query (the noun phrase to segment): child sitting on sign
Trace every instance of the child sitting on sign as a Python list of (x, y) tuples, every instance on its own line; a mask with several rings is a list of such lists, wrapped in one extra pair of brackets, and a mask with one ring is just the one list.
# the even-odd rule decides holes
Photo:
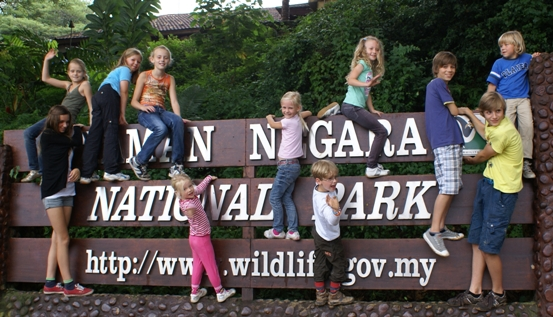
[[(312, 234), (315, 246), (314, 276), (316, 292), (316, 306), (322, 306), (328, 303), (329, 306), (343, 305), (353, 302), (353, 297), (346, 296), (339, 290), (342, 282), (346, 280), (346, 270), (348, 262), (346, 257), (344, 256), (340, 233), (340, 220), (341, 210), (336, 195), (336, 190), (338, 169), (332, 161), (325, 160), (321, 160), (312, 165), (311, 172), (316, 181), (316, 185), (313, 191), (313, 209), (315, 217), (315, 224), (312, 230)], [(330, 280), (330, 291), (326, 292), (325, 281), (328, 276)]]
[[(470, 286), (468, 290), (449, 300), (448, 304), (452, 306), (462, 306), (476, 304), (475, 308), (479, 311), (488, 311), (499, 306), (506, 304), (506, 294), (503, 288), (502, 279), (502, 263), (499, 254), (502, 247), (519, 192), (522, 188), (523, 154), (522, 141), (520, 135), (510, 120), (505, 116), (506, 104), (502, 96), (495, 91), (485, 93), (480, 100), (479, 108), (486, 121), (485, 125), (479, 121), (469, 108), (459, 108), (459, 112), (468, 116), (473, 124), (476, 130), (487, 142), (486, 146), (474, 157), (465, 157), (464, 161), (468, 164), (477, 164), (487, 161), (483, 179), (478, 182), (477, 193), (474, 200), (472, 217), (469, 231), (468, 242), (472, 244), (472, 273)], [(482, 280), (486, 267), (490, 274), (492, 283), (492, 290), (484, 297), (482, 293)]]

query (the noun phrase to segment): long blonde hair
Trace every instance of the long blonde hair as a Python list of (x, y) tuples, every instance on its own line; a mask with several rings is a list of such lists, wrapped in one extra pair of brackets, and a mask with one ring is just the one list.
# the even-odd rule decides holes
[(301, 112), (303, 108), (301, 102), (301, 96), (299, 92), (295, 91), (288, 91), (282, 96), (281, 101), (284, 100), (290, 100), (294, 105), (298, 113), (302, 127), (303, 131), (308, 132), (309, 130), (308, 126), (303, 118), (300, 113)]
[[(385, 70), (384, 65), (384, 48), (382, 42), (377, 38), (373, 36), (367, 36), (360, 39), (356, 48), (354, 52), (352, 61), (350, 67), (350, 71), (356, 67), (360, 60), (363, 60), (369, 66), (370, 66), (373, 72), (373, 76), (380, 75), (378, 74), (384, 75)], [(366, 54), (365, 43), (371, 40), (376, 41), (380, 48), (380, 50), (375, 61), (371, 61)]]

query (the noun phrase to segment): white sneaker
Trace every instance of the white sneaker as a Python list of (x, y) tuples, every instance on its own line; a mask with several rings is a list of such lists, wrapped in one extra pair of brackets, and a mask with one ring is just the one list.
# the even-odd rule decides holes
[(389, 175), (390, 171), (385, 169), (383, 169), (382, 165), (379, 165), (378, 167), (372, 168), (367, 167), (365, 172), (365, 176), (369, 178), (377, 178), (377, 177)]
[(190, 294), (190, 302), (193, 303), (197, 303), (200, 299), (200, 298), (205, 296), (207, 294), (207, 290), (204, 288), (202, 288), (198, 290), (196, 294)]
[(340, 106), (338, 103), (334, 102), (333, 102), (322, 109), (318, 112), (317, 117), (320, 119), (324, 119), (327, 117), (341, 113), (340, 112)]
[(186, 175), (184, 168), (182, 164), (173, 164), (170, 169), (168, 175), (171, 179), (176, 175), (177, 175), (181, 174)]
[(93, 172), (93, 173), (90, 179), (93, 182), (95, 182), (100, 180), (100, 178), (96, 172)]
[(264, 236), (269, 239), (284, 239), (286, 236), (284, 232), (281, 232), (277, 234), (274, 233), (274, 229), (272, 228), (270, 229), (269, 229), (264, 232)]
[(106, 181), (127, 181), (131, 178), (128, 175), (121, 173), (112, 174), (105, 172), (103, 178)]
[(287, 232), (286, 233), (286, 239), (295, 240), (293, 241), (298, 241), (300, 240), (300, 236), (298, 231), (289, 231)]
[(534, 172), (532, 170), (530, 161), (526, 160), (524, 160), (523, 165), (523, 177), (529, 179), (537, 178)]
[(236, 292), (234, 288), (229, 288), (231, 289), (223, 289), (223, 291), (219, 293), (217, 293), (217, 301), (220, 303), (226, 301), (229, 297), (233, 296)]

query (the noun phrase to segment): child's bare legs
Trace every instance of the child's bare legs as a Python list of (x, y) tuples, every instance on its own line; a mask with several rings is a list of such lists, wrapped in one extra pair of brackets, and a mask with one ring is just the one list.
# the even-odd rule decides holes
[(437, 233), (445, 227), (445, 220), (449, 209), (453, 199), (454, 195), (439, 194), (436, 198), (433, 211), (430, 231), (433, 233)]
[(48, 255), (47, 266), (47, 270), (46, 274), (47, 278), (54, 278), (56, 275), (56, 271), (59, 265), (60, 272), (64, 281), (72, 280), (69, 268), (69, 258), (68, 251), (69, 241), (68, 226), (71, 214), (72, 208), (71, 206), (64, 206), (62, 207), (50, 208), (46, 210), (48, 216), (53, 230), (51, 241), (51, 246)]

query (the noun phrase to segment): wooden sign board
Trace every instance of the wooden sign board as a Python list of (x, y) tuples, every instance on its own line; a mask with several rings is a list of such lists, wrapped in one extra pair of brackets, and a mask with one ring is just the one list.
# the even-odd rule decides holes
[[(341, 224), (346, 226), (419, 225), (429, 225), (435, 199), (438, 193), (437, 184), (433, 175), (409, 175), (370, 179), (363, 177), (339, 177), (338, 196), (343, 212)], [(168, 181), (129, 181), (127, 182), (96, 182), (89, 185), (77, 185), (77, 194), (71, 221), (71, 226), (180, 226), (187, 225), (186, 218), (179, 209), (178, 202)], [(253, 179), (219, 179), (212, 183), (202, 198), (214, 226), (272, 226), (272, 212), (268, 198), (274, 179), (264, 178)], [(49, 222), (40, 200), (40, 188), (35, 184), (13, 183), (12, 209), (17, 211), (10, 216), (10, 227), (49, 226)], [(473, 174), (463, 176), (464, 188), (454, 199), (447, 218), (447, 224), (469, 224), (472, 211), (472, 204), (476, 191), (476, 184), (482, 176)], [(293, 198), (298, 210), (299, 224), (305, 226), (313, 226), (312, 195), (315, 181), (310, 177), (297, 179)], [(533, 223), (531, 207), (533, 196), (531, 184), (527, 181), (519, 195), (511, 223)]]
[[(357, 240), (343, 239), (345, 254), (349, 260), (348, 281), (343, 284), (346, 289), (378, 289), (465, 290), (470, 282), (471, 246), (465, 241), (446, 241), (446, 246), (452, 251), (450, 257), (442, 258), (433, 253), (422, 239), (366, 239), (361, 243)], [(192, 256), (187, 239), (76, 239), (71, 241), (70, 254), (72, 276), (84, 284), (144, 285), (161, 286), (189, 286), (192, 268)], [(223, 286), (232, 287), (273, 288), (313, 288), (313, 241), (308, 238), (300, 241), (253, 239), (213, 240)], [(10, 242), (10, 256), (8, 264), (8, 282), (43, 282), (45, 270), (37, 270), (37, 263), (44, 263), (50, 243), (49, 239), (12, 238)], [(533, 238), (507, 239), (501, 253), (505, 272), (517, 272), (504, 279), (504, 287), (508, 290), (534, 289), (535, 279), (531, 268)], [(486, 276), (483, 287), (488, 290), (492, 284)], [(203, 285), (210, 286), (205, 277)]]

